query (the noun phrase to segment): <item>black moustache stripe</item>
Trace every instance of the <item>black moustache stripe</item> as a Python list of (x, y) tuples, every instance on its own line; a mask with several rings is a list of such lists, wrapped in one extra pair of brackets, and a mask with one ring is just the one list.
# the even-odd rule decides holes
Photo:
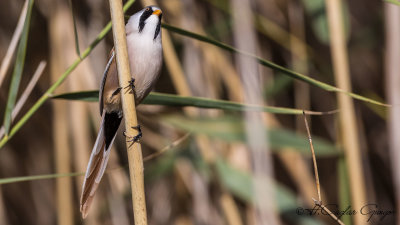
[(154, 40), (155, 40), (160, 32), (161, 28), (161, 21), (162, 15), (159, 16), (159, 21), (157, 25), (154, 37), (153, 41)]
[(142, 14), (140, 17), (139, 24), (139, 32), (140, 32), (144, 29), (145, 23), (145, 22), (147, 19), (148, 18), (152, 15), (153, 11), (151, 7), (148, 7)]

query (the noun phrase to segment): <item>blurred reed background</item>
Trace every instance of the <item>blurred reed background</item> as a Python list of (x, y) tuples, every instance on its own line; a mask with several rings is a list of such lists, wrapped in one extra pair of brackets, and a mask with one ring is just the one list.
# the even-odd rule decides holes
[[(398, 207), (400, 202), (399, 110), (400, 6), (380, 1), (294, 0), (137, 0), (125, 15), (130, 15), (147, 5), (159, 5), (163, 11), (163, 22), (216, 40), (341, 89), (392, 104), (390, 108), (355, 100), (346, 95), (327, 91), (261, 65), (255, 58), (231, 53), (219, 47), (163, 29), (164, 66), (155, 92), (219, 99), (250, 104), (276, 106), (317, 111), (341, 110), (333, 115), (313, 116), (309, 118), (318, 165), (322, 192), (322, 202), (335, 212), (350, 207), (357, 211), (357, 215), (340, 217), (344, 224), (400, 224)], [(298, 208), (313, 208), (317, 194), (311, 157), (303, 116), (192, 107), (176, 107), (159, 105), (140, 105), (138, 115), (143, 131), (142, 145), (145, 162), (145, 186), (149, 224), (173, 224), (180, 225), (203, 224), (221, 225), (286, 224), (339, 224), (326, 215), (308, 215)], [(87, 219), (82, 220), (79, 211), (79, 201), (83, 177), (100, 120), (97, 102), (48, 99), (15, 135), (0, 150), (0, 224), (90, 224), (133, 224), (127, 158), (121, 128), (115, 142), (107, 169)], [(82, 0), (37, 0), (33, 3), (24, 65), (17, 98), (27, 97), (26, 102), (18, 103), (22, 108), (11, 124), (11, 129), (46, 91), (84, 51), (110, 20), (108, 1)], [(14, 64), (18, 64), (18, 28), (23, 34), (24, 16), (30, 7), (22, 0), (0, 1), (0, 118), (4, 118), (9, 94), (15, 74)], [(53, 93), (57, 94), (98, 89), (108, 54), (113, 44), (110, 32)], [(360, 209), (367, 204), (373, 204), (364, 209), (364, 213), (374, 210), (393, 211), (391, 215), (362, 215)], [(36, 180), (20, 182), (5, 179), (23, 176)], [(41, 180), (33, 175), (64, 174)], [(8, 131), (3, 128), (0, 132), (0, 141)]]

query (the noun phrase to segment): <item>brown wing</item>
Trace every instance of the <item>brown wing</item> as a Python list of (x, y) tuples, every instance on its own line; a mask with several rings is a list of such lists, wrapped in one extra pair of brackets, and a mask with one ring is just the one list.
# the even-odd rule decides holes
[(106, 85), (107, 77), (108, 77), (112, 76), (108, 74), (116, 73), (116, 68), (115, 53), (114, 48), (110, 51), (109, 58), (109, 59), (104, 72), (101, 84), (99, 91), (99, 99), (100, 115), (104, 114), (103, 113), (104, 103), (104, 89)]

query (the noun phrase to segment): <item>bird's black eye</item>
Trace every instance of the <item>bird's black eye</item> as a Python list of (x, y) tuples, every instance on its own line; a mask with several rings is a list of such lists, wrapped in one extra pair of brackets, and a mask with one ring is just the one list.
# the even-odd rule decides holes
[(146, 11), (149, 11), (150, 9), (151, 8), (146, 8)]

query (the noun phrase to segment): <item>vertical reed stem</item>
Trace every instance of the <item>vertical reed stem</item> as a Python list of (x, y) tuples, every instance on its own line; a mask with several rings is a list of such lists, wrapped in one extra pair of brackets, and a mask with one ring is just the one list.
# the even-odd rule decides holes
[[(72, 18), (67, 5), (62, 2), (58, 2), (51, 5), (55, 7), (49, 17), (49, 21), (50, 53), (50, 63), (51, 79), (54, 83), (58, 78), (58, 74), (62, 73), (62, 71), (74, 58), (74, 51), (70, 51), (71, 46), (74, 47), (74, 42), (68, 34), (74, 30), (71, 29), (72, 25)], [(52, 102), (53, 110), (53, 117), (52, 128), (54, 144), (54, 159), (56, 173), (71, 173), (71, 155), (69, 139), (70, 135), (70, 129), (68, 109), (72, 107), (70, 102)], [(74, 220), (72, 178), (70, 177), (64, 177), (56, 180), (57, 216), (57, 225), (74, 225)], [(70, 80), (57, 90), (61, 92), (71, 91), (70, 86), (73, 81)]]
[[(337, 95), (339, 108), (340, 108), (339, 116), (340, 126), (340, 132), (343, 145), (345, 152), (346, 161), (349, 173), (350, 185), (352, 201), (352, 208), (359, 210), (366, 202), (366, 195), (364, 173), (361, 158), (361, 153), (358, 136), (354, 106), (351, 97), (338, 93)], [(337, 87), (345, 91), (351, 92), (351, 86), (348, 57), (346, 47), (346, 43), (344, 31), (342, 12), (342, 0), (326, 0), (327, 13), (329, 26), (332, 58), (333, 62), (333, 68)], [(354, 215), (354, 221), (356, 225), (366, 224), (366, 221), (361, 214)]]
[[(256, 224), (267, 224), (274, 225), (281, 224), (274, 207), (275, 203), (273, 186), (271, 182), (273, 178), (273, 163), (270, 152), (268, 139), (265, 134), (267, 130), (268, 125), (262, 114), (255, 112), (244, 112), (243, 116), (245, 123), (246, 139), (249, 150), (252, 163), (254, 199), (255, 199), (254, 219)], [(236, 47), (252, 54), (256, 54), (257, 49), (259, 49), (255, 31), (251, 19), (253, 14), (251, 5), (255, 2), (251, 0), (230, 0), (231, 5), (233, 24), (233, 37)], [(237, 64), (237, 68), (243, 84), (244, 96), (244, 102), (248, 104), (263, 104), (264, 100), (262, 95), (261, 78), (258, 68), (257, 61), (252, 58), (237, 54), (235, 60)]]
[[(400, 58), (400, 45), (399, 41), (400, 35), (400, 7), (390, 3), (385, 3), (385, 21), (386, 27), (385, 31), (386, 41), (386, 53), (385, 58), (386, 92), (389, 103), (393, 105), (389, 110), (388, 131), (389, 136), (390, 156), (393, 174), (393, 186), (395, 190), (395, 203), (399, 206), (400, 200), (400, 154), (399, 150), (400, 146), (400, 106), (400, 78), (399, 76), (400, 66), (399, 62)], [(400, 220), (399, 208), (398, 207), (396, 213), (398, 224)]]
[[(134, 217), (135, 225), (147, 225), (146, 205), (145, 201), (144, 184), (143, 167), (142, 152), (140, 143), (136, 143), (126, 142), (127, 149), (130, 175)], [(124, 15), (122, 7), (122, 1), (118, 0), (109, 0), (112, 21), (113, 33), (116, 54), (119, 83), (122, 88), (128, 85), (131, 78), (129, 63), (126, 40), (126, 35), (124, 21)], [(123, 111), (125, 122), (127, 141), (129, 136), (136, 136), (138, 132), (130, 127), (138, 125), (136, 112), (134, 95), (132, 94), (121, 92)]]

